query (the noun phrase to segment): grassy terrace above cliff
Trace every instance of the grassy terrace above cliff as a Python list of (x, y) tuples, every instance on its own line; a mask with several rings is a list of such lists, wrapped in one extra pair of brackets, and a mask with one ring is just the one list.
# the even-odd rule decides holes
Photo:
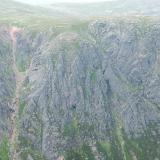
[[(119, 12), (117, 8), (115, 7), (115, 3), (118, 7), (117, 3), (113, 2), (105, 2), (86, 5), (82, 4), (78, 5), (74, 4), (56, 4), (49, 8), (45, 8), (37, 6), (32, 6), (25, 4), (20, 3), (12, 0), (0, 0), (0, 24), (5, 24), (11, 26), (16, 26), (22, 28), (27, 28), (27, 30), (38, 31), (54, 30), (54, 32), (59, 33), (66, 31), (77, 31), (84, 30), (88, 25), (91, 21), (99, 19), (119, 19), (121, 16), (121, 19), (126, 19), (134, 21), (134, 19), (140, 18), (144, 17), (149, 19), (158, 18), (155, 16), (153, 16), (141, 14), (140, 15), (136, 14), (127, 14), (128, 16), (127, 17), (124, 13), (123, 17), (118, 14)], [(107, 10), (114, 10), (116, 14), (108, 14)], [(67, 10), (71, 11), (68, 14)], [(124, 6), (128, 4), (127, 2)], [(88, 14), (90, 13), (95, 13), (93, 14)], [(105, 11), (106, 8), (106, 13)]]
[(43, 31), (54, 30), (54, 32), (60, 33), (64, 31), (79, 30), (82, 25), (82, 29), (88, 25), (84, 25), (90, 20), (86, 19), (80, 19), (76, 17), (68, 15), (65, 13), (57, 11), (50, 9), (39, 7), (37, 7), (31, 6), (8, 0), (0, 0), (0, 24), (4, 24), (8, 26), (16, 26), (22, 28), (27, 28), (27, 30), (36, 31)]

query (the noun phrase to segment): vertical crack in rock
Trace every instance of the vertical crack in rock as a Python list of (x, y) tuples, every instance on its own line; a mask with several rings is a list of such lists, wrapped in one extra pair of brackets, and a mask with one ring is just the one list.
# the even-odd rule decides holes
[(17, 33), (21, 32), (21, 29), (16, 27), (12, 27), (10, 30), (10, 37), (12, 41), (12, 68), (14, 73), (16, 84), (15, 90), (14, 97), (12, 101), (12, 107), (11, 120), (12, 128), (10, 140), (10, 144), (11, 146), (10, 151), (10, 155), (12, 160), (17, 160), (18, 158), (17, 148), (18, 138), (18, 120), (19, 106), (20, 90), (27, 74), (28, 69), (24, 72), (20, 72), (17, 67), (16, 62), (16, 57), (17, 39)]

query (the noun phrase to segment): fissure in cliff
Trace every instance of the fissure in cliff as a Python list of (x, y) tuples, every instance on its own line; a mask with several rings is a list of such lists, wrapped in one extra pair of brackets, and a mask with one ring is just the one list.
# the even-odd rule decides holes
[(20, 29), (16, 27), (12, 27), (10, 30), (10, 36), (12, 43), (12, 66), (14, 73), (16, 83), (15, 92), (14, 99), (13, 97), (12, 104), (12, 109), (13, 111), (11, 115), (11, 120), (12, 126), (10, 138), (10, 147), (11, 145), (10, 154), (10, 159), (13, 160), (18, 160), (18, 154), (16, 150), (16, 145), (18, 137), (17, 121), (18, 117), (19, 105), (19, 101), (20, 89), (25, 79), (27, 73), (25, 72), (20, 72), (17, 67), (16, 62), (16, 55), (17, 39), (16, 37), (17, 33), (21, 31)]

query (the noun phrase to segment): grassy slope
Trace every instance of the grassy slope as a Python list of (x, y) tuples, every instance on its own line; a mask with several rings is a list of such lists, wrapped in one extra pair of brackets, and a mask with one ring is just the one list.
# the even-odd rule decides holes
[(0, 0), (0, 22), (1, 24), (5, 24), (11, 26), (26, 27), (29, 29), (38, 31), (39, 29), (40, 31), (45, 30), (51, 28), (51, 29), (55, 29), (60, 32), (64, 30), (67, 30), (72, 29), (72, 25), (76, 24), (75, 23), (79, 24), (82, 22), (78, 18), (72, 17), (65, 13), (57, 11), (51, 9), (47, 9), (39, 7), (31, 6), (24, 4), (19, 3), (11, 0)]
[(90, 16), (105, 15), (121, 14), (127, 14), (134, 15), (132, 14), (150, 15), (160, 15), (160, 2), (157, 0), (153, 0), (152, 2), (145, 0), (115, 0), (117, 1), (113, 1), (93, 3), (85, 4), (81, 3), (77, 5), (78, 4), (70, 3), (63, 3), (51, 5), (53, 6), (53, 9), (58, 8), (67, 12), (68, 10), (70, 13), (76, 13), (80, 15), (86, 16), (88, 15)]
[[(26, 28), (38, 31), (36, 30), (45, 30), (50, 28), (56, 30), (58, 31), (56, 32), (61, 32), (65, 30), (73, 30), (77, 28), (82, 25), (83, 26), (89, 21), (98, 17), (111, 16), (109, 13), (113, 12), (116, 13), (122, 13), (134, 10), (139, 9), (126, 1), (124, 2), (126, 3), (121, 3), (121, 0), (110, 2), (104, 2), (88, 4), (77, 4), (71, 3), (67, 4), (63, 3), (51, 5), (53, 6), (49, 8), (35, 7), (37, 6), (30, 6), (26, 4), (22, 4), (18, 2), (16, 2), (12, 0), (0, 0), (0, 23), (22, 27), (28, 27)], [(143, 6), (137, 6), (141, 8)], [(113, 18), (113, 13), (112, 16)]]

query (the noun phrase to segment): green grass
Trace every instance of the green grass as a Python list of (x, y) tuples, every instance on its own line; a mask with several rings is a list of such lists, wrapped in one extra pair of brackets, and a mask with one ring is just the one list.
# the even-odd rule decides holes
[(96, 147), (97, 145), (97, 150), (104, 155), (107, 160), (107, 156), (108, 158), (111, 157), (111, 144), (109, 142), (105, 141), (100, 141), (102, 142), (97, 142)]
[(17, 67), (20, 72), (25, 72), (27, 70), (28, 66), (27, 60), (23, 60), (19, 58), (17, 62), (16, 63)]
[(24, 100), (20, 99), (19, 102), (19, 116), (20, 118), (22, 114), (23, 114), (26, 103)]
[(28, 155), (32, 156), (34, 160), (45, 160), (45, 158), (42, 154), (41, 152), (34, 148), (31, 141), (23, 137), (19, 137), (19, 143), (20, 141), (19, 146), (20, 147), (18, 147), (20, 151), (20, 155), (23, 160), (27, 160), (28, 156)]
[(9, 142), (7, 137), (5, 135), (2, 139), (1, 143), (0, 144), (0, 160), (9, 160)]
[(83, 22), (84, 21), (76, 23), (75, 24), (71, 24), (70, 30), (71, 29), (73, 31), (80, 33), (84, 33), (82, 32), (87, 31), (89, 23), (89, 21), (85, 21)]
[(70, 123), (65, 125), (64, 128), (64, 133), (63, 131), (64, 136), (72, 136), (77, 134), (78, 130), (78, 122), (76, 118), (74, 117)]
[(77, 149), (67, 151), (65, 155), (65, 160), (95, 160), (95, 158), (91, 150), (90, 146), (86, 145), (88, 144), (84, 144), (78, 148), (75, 148)]
[[(148, 160), (155, 159), (160, 157), (160, 147), (157, 140), (159, 138), (155, 135), (153, 135), (153, 131), (156, 133), (158, 133), (158, 129), (156, 128), (157, 124), (151, 124), (153, 125), (149, 125), (145, 132), (140, 136), (136, 138), (130, 137), (129, 137), (125, 134), (124, 130), (120, 131), (112, 132), (113, 140), (109, 142), (107, 141), (98, 141), (96, 145), (98, 151), (104, 155), (105, 159), (106, 160), (133, 160), (133, 157), (135, 157), (139, 160)], [(126, 143), (121, 143), (124, 141)]]
[[(131, 138), (127, 137), (124, 133), (124, 139), (126, 143), (125, 144), (125, 149), (126, 153), (132, 157), (133, 153), (137, 158), (139, 160), (148, 160), (155, 159), (160, 157), (160, 146), (158, 140), (159, 140), (158, 135), (152, 133), (158, 133), (158, 131), (157, 124), (155, 123), (152, 124), (149, 124), (147, 129), (145, 131), (141, 136), (136, 138), (130, 137)], [(133, 160), (128, 158), (127, 160)], [(132, 152), (132, 155), (131, 154)]]
[(150, 31), (151, 24), (150, 26), (151, 20), (145, 17), (141, 17), (141, 19), (140, 17), (136, 24), (137, 32), (137, 38), (141, 39), (145, 38)]
[(95, 83), (97, 80), (97, 76), (96, 71), (92, 71), (90, 75), (91, 82)]
[(40, 151), (35, 150), (28, 148), (27, 148), (21, 151), (21, 157), (23, 160), (27, 160), (27, 159), (30, 154), (31, 158), (32, 156), (34, 160), (45, 160), (44, 156), (40, 153)]
[(81, 33), (87, 30), (88, 26), (89, 20), (85, 18), (79, 18), (72, 16), (68, 16), (67, 14), (63, 13), (62, 14), (58, 12), (51, 9), (47, 9), (39, 7), (31, 6), (8, 0), (1, 0), (0, 3), (0, 24), (4, 24), (8, 26), (16, 26), (20, 28), (22, 28), (33, 33), (33, 37), (36, 36), (36, 33), (43, 32), (45, 32), (49, 30), (53, 32), (53, 35), (58, 35), (59, 33), (71, 31)]

